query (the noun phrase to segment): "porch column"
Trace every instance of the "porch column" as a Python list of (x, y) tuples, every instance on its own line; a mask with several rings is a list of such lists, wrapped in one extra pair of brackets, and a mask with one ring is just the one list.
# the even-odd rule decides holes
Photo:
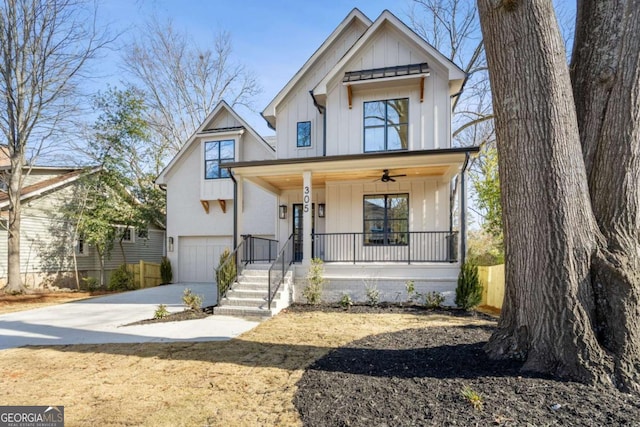
[(312, 173), (309, 171), (303, 171), (303, 192), (302, 196), (303, 206), (303, 253), (302, 266), (311, 266), (312, 250), (312, 226), (313, 222), (312, 213)]

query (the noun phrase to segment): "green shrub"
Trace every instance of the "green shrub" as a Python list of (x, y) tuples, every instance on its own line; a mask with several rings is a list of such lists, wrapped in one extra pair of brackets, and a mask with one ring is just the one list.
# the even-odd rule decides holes
[(172, 282), (172, 269), (171, 264), (168, 258), (167, 257), (163, 257), (160, 264), (160, 272), (162, 284), (168, 284)]
[(343, 293), (339, 303), (343, 309), (347, 310), (353, 305), (353, 301), (351, 297), (348, 293)]
[(166, 305), (160, 303), (154, 313), (154, 319), (161, 319), (166, 317), (170, 314), (168, 310), (167, 309)]
[(374, 307), (379, 305), (380, 299), (380, 292), (377, 288), (376, 284), (375, 283), (371, 284), (369, 284), (365, 282), (365, 289), (367, 301), (367, 304)]
[(234, 260), (230, 260), (226, 265), (225, 263), (231, 256), (231, 252), (227, 247), (222, 253), (219, 258), (219, 266), (216, 272), (216, 280), (218, 288), (219, 293), (221, 296), (226, 294), (227, 291), (231, 286), (236, 277), (237, 271), (236, 264)]
[(83, 284), (83, 288), (86, 289), (91, 292), (98, 290), (100, 288), (100, 284), (97, 278), (89, 276), (90, 277), (83, 277), (82, 280)]
[(407, 301), (408, 303), (412, 303), (420, 299), (421, 294), (417, 293), (415, 289), (415, 285), (414, 281), (410, 280), (409, 280), (405, 282), (405, 287), (407, 294)]
[(109, 280), (108, 289), (116, 291), (132, 290), (136, 288), (134, 280), (134, 273), (128, 270), (124, 264), (117, 269), (112, 272)]
[(436, 308), (440, 308), (445, 299), (444, 295), (440, 293), (435, 291), (430, 291), (432, 292), (427, 292), (424, 297), (425, 297), (425, 307), (434, 309)]
[(323, 261), (317, 258), (313, 258), (308, 272), (307, 279), (308, 284), (303, 291), (303, 295), (306, 299), (308, 304), (318, 305), (321, 301), (322, 289), (326, 281), (323, 276), (324, 270)]
[(462, 266), (458, 279), (455, 302), (457, 306), (465, 310), (469, 310), (480, 304), (482, 297), (482, 293), (483, 289), (479, 279), (477, 266), (474, 262), (467, 261)]
[(197, 311), (201, 309), (202, 303), (202, 297), (199, 295), (193, 293), (191, 289), (187, 288), (183, 290), (183, 296), (182, 298), (183, 302), (189, 309)]

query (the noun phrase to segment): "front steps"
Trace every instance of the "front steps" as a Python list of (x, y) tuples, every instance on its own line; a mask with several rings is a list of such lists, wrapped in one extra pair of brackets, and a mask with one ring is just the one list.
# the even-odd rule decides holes
[(271, 310), (268, 309), (268, 265), (249, 265), (243, 271), (226, 295), (214, 309), (214, 314), (219, 315), (261, 317), (271, 317), (290, 304), (290, 299), (289, 292), (291, 280), (291, 272), (287, 275), (284, 282), (280, 287), (273, 300), (271, 306)]

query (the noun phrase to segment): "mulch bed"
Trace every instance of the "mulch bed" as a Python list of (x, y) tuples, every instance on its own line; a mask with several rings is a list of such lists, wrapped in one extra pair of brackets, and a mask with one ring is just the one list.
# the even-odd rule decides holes
[[(390, 426), (437, 425), (480, 426), (493, 425), (512, 426), (519, 425), (536, 426), (559, 425), (573, 426), (640, 425), (640, 397), (609, 390), (603, 391), (584, 385), (521, 372), (521, 364), (514, 361), (490, 361), (482, 350), (495, 326), (435, 326), (367, 337), (331, 352), (311, 365), (297, 384), (298, 388), (294, 402), (306, 426)], [(395, 310), (413, 310), (420, 313), (417, 307), (379, 307), (353, 306), (351, 312), (387, 312)], [(476, 408), (461, 394), (465, 388), (480, 395), (482, 408)], [(291, 306), (290, 311), (327, 310), (343, 309), (337, 306)], [(453, 316), (462, 314), (454, 310), (444, 310)]]
[(198, 319), (204, 318), (209, 316), (213, 314), (213, 306), (209, 306), (198, 310), (188, 309), (178, 312), (172, 313), (162, 318), (157, 318), (147, 319), (139, 321), (124, 325), (125, 326), (141, 325), (146, 324), (160, 323), (180, 321)]

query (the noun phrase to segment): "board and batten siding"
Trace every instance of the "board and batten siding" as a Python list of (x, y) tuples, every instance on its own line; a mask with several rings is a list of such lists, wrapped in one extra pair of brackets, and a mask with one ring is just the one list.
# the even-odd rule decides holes
[[(346, 64), (343, 70), (328, 84), (327, 103), (327, 155), (335, 155), (358, 154), (364, 152), (364, 117), (363, 108), (364, 102), (405, 98), (409, 98), (409, 131), (408, 150), (417, 150), (445, 148), (450, 147), (450, 111), (448, 73), (436, 60), (411, 46), (394, 29), (380, 33), (364, 46), (361, 53)], [(349, 109), (347, 87), (341, 82), (345, 71), (378, 68), (426, 62), (430, 68), (430, 75), (425, 77), (423, 102), (420, 101), (420, 89), (418, 79), (414, 79), (405, 83), (401, 81), (380, 83), (379, 87), (369, 83), (365, 90), (357, 84), (352, 85), (352, 105)]]
[[(276, 109), (277, 119), (276, 127), (277, 147), (277, 158), (296, 158), (320, 156), (323, 154), (323, 117), (315, 106), (309, 92), (316, 86), (344, 55), (348, 50), (367, 29), (360, 21), (354, 21), (319, 57), (308, 71), (294, 86)], [(297, 148), (297, 122), (310, 121), (312, 131), (310, 148)]]

